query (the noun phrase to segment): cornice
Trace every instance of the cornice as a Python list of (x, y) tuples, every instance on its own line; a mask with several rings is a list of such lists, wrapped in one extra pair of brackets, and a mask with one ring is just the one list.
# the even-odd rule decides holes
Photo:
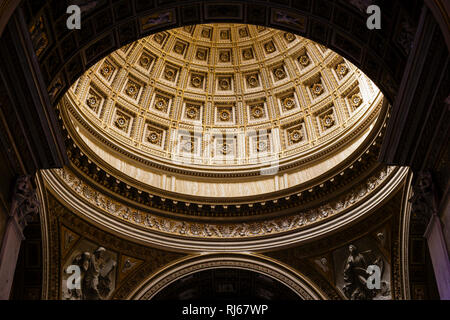
[[(73, 175), (71, 186), (58, 175), (57, 171), (45, 171), (43, 175), (49, 190), (77, 214), (133, 240), (160, 246), (189, 252), (208, 251), (264, 250), (296, 244), (306, 241), (311, 241), (316, 238), (337, 230), (345, 225), (355, 222), (371, 212), (382, 204), (397, 187), (403, 182), (407, 169), (403, 168), (389, 168), (381, 173), (382, 179), (376, 183), (371, 179), (365, 187), (371, 190), (362, 189), (360, 194), (353, 192), (337, 202), (324, 204), (323, 206), (293, 216), (253, 223), (226, 224), (191, 222), (157, 217), (145, 212), (119, 204), (93, 190)], [(60, 170), (60, 175), (65, 174)]]

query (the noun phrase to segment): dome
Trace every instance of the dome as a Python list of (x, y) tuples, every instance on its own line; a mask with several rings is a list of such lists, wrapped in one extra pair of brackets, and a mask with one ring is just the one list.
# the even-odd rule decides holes
[(359, 157), (362, 149), (371, 142), (369, 137), (382, 107), (383, 97), (378, 88), (356, 67), (336, 53), (310, 40), (279, 30), (256, 26), (226, 23), (195, 25), (164, 31), (136, 41), (111, 54), (97, 63), (75, 83), (60, 104), (66, 127), (74, 139), (91, 158), (128, 184), (155, 194), (188, 198), (194, 196), (199, 200), (240, 201), (246, 197), (295, 192), (333, 176), (350, 159)]

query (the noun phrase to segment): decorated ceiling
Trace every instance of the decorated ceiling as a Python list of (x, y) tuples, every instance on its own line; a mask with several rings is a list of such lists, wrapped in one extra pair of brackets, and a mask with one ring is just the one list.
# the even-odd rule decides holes
[(336, 53), (312, 41), (284, 31), (251, 25), (231, 24), (206, 24), (187, 26), (158, 33), (125, 46), (97, 63), (75, 83), (60, 104), (68, 131), (77, 144), (112, 173), (126, 180), (128, 184), (159, 193), (167, 192), (207, 199), (231, 199), (273, 193), (300, 185), (306, 186), (313, 180), (329, 178), (347, 159), (358, 156), (355, 151), (373, 142), (368, 137), (379, 115), (383, 102), (383, 96), (375, 85), (358, 69)]
[[(121, 298), (152, 299), (172, 280), (176, 283), (185, 274), (179, 270), (200, 271), (205, 267), (233, 267), (257, 270), (286, 284), (302, 299), (337, 299), (346, 298), (389, 299), (400, 294), (400, 289), (392, 284), (391, 271), (400, 269), (399, 257), (392, 258), (391, 243), (396, 236), (390, 224), (398, 226), (394, 212), (401, 200), (399, 195), (407, 174), (404, 168), (382, 165), (376, 160), (390, 109), (380, 90), (357, 68), (338, 54), (312, 41), (281, 30), (242, 24), (204, 24), (163, 31), (129, 44), (101, 59), (76, 81), (57, 105), (71, 165), (41, 173), (45, 190), (42, 201), (48, 204), (50, 226), (59, 232), (50, 242), (60, 244), (47, 252), (49, 259), (60, 259), (63, 269), (92, 255), (102, 256), (107, 261), (102, 273), (107, 289), (99, 294), (102, 299)], [(347, 260), (351, 254), (364, 254), (368, 262), (381, 265), (383, 289), (358, 296), (360, 288), (346, 284)], [(60, 278), (48, 281), (57, 299), (92, 299), (65, 286), (68, 274), (55, 269)], [(148, 248), (124, 252), (111, 249), (122, 241), (142, 244)], [(281, 263), (308, 272), (291, 274)], [(173, 254), (166, 260), (155, 248), (161, 248)], [(112, 246), (110, 234), (122, 239)], [(240, 257), (237, 252), (252, 252)], [(156, 257), (152, 263), (147, 260), (149, 256)], [(99, 229), (88, 227), (93, 222)]]

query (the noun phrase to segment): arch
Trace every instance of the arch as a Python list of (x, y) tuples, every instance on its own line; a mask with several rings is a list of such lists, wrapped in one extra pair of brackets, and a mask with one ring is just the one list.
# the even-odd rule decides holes
[(295, 292), (301, 299), (308, 300), (320, 300), (329, 298), (320, 290), (321, 289), (306, 277), (298, 272), (274, 260), (259, 255), (251, 254), (220, 254), (215, 254), (199, 255), (181, 260), (150, 276), (130, 293), (127, 299), (138, 300), (150, 300), (172, 283), (188, 275), (205, 270), (221, 268), (231, 268), (244, 269), (265, 275), (283, 284)]
[[(98, 6), (83, 6), (82, 25), (81, 30), (66, 30), (65, 25), (67, 17), (64, 1), (48, 1), (40, 8), (28, 0), (23, 3), (21, 10), (31, 33), (31, 38), (46, 83), (51, 96), (52, 103), (56, 104), (71, 84), (91, 66), (110, 53), (130, 43), (150, 34), (172, 28), (201, 23), (229, 22), (253, 24), (286, 30), (317, 42), (335, 51), (353, 63), (374, 81), (392, 103), (402, 77), (408, 53), (408, 41), (413, 41), (415, 29), (414, 22), (419, 14), (422, 5), (420, 1), (411, 1), (407, 8), (399, 3), (387, 2), (382, 7), (383, 16), (382, 24), (387, 27), (377, 30), (368, 30), (366, 25), (367, 14), (362, 6), (350, 1), (251, 1), (240, 0), (227, 3), (218, 0), (198, 1), (143, 1), (139, 0), (115, 2), (102, 0)], [(403, 26), (404, 21), (409, 21), (410, 29), (406, 30)], [(37, 41), (43, 37), (47, 41)]]

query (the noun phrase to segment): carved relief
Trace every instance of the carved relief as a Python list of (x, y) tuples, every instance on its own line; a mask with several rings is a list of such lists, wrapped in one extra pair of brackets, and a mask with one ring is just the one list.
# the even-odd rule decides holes
[(233, 115), (233, 108), (231, 107), (223, 107), (223, 106), (217, 108), (217, 112), (219, 121), (224, 122), (228, 122), (233, 121), (232, 117)]
[(153, 39), (157, 44), (162, 45), (164, 41), (167, 37), (168, 36), (167, 33), (159, 32), (161, 33), (156, 33), (153, 37)]
[(361, 94), (353, 94), (350, 98), (350, 102), (353, 109), (355, 109), (359, 107), (362, 103), (363, 101), (360, 95)]
[(185, 43), (181, 41), (177, 41), (174, 46), (173, 49), (174, 52), (180, 55), (184, 55), (187, 47), (188, 45)]
[(412, 205), (412, 211), (414, 215), (421, 218), (425, 225), (427, 225), (433, 214), (437, 214), (437, 201), (436, 196), (435, 189), (432, 177), (431, 172), (427, 171), (420, 171), (413, 187), (414, 194), (409, 200)]
[(146, 53), (143, 53), (139, 59), (139, 65), (144, 68), (148, 70), (149, 70), (152, 64), (155, 59), (155, 58)]
[(218, 79), (218, 89), (222, 91), (227, 91), (232, 90), (232, 77), (230, 76), (219, 76)]
[(282, 66), (275, 67), (272, 71), (275, 78), (275, 81), (277, 81), (285, 79), (287, 75), (285, 70), (283, 66), (281, 65)]
[(307, 54), (305, 54), (301, 55), (298, 59), (299, 63), (304, 67), (308, 66), (311, 62), (310, 59)]
[(312, 92), (313, 97), (319, 97), (324, 92), (324, 88), (321, 82), (317, 82), (310, 86), (311, 94)]
[(164, 79), (169, 81), (174, 82), (176, 81), (177, 73), (178, 73), (178, 69), (172, 66), (168, 65), (167, 64), (164, 70), (163, 75)]
[[(102, 247), (98, 247), (84, 239), (74, 250), (64, 265), (63, 272), (62, 283), (63, 299), (68, 300), (102, 300), (107, 299), (115, 287), (116, 262), (117, 258), (116, 254)], [(66, 271), (70, 265), (79, 267), (81, 274), (80, 288), (67, 288), (67, 283), (70, 275)]]
[(152, 127), (149, 126), (148, 128), (147, 141), (152, 144), (157, 145), (161, 145), (162, 143), (162, 134), (163, 134), (162, 130)]
[[(365, 181), (362, 185), (328, 204), (326, 209), (321, 207), (315, 208), (284, 218), (265, 220), (259, 223), (214, 224), (191, 222), (184, 222), (156, 216), (146, 212), (130, 208), (94, 190), (66, 169), (54, 169), (59, 176), (77, 195), (82, 197), (106, 214), (110, 214), (126, 221), (143, 226), (149, 229), (184, 236), (189, 236), (213, 238), (237, 238), (259, 236), (275, 234), (294, 230), (308, 226), (314, 223), (328, 219), (362, 201), (376, 189), (394, 171), (394, 167), (387, 167)], [(181, 141), (188, 144), (185, 149), (189, 152), (195, 149), (192, 137), (186, 137)], [(86, 188), (91, 190), (92, 195), (88, 197), (81, 191)], [(124, 214), (132, 211), (137, 213), (137, 215)], [(261, 143), (259, 147), (264, 148), (268, 144)], [(254, 142), (258, 142), (258, 138), (254, 137)], [(133, 218), (138, 216), (143, 218), (137, 219)], [(254, 144), (254, 151), (258, 153)]]
[(241, 28), (240, 28), (238, 32), (240, 37), (248, 37), (249, 33), (248, 34), (248, 29), (247, 27), (243, 27)]
[(127, 85), (126, 85), (124, 90), (127, 96), (133, 99), (137, 99), (141, 89), (141, 84), (140, 86), (137, 82), (130, 80), (128, 80)]
[(228, 50), (219, 50), (219, 61), (223, 63), (227, 63), (231, 61), (231, 52)]
[(339, 80), (343, 79), (348, 73), (349, 70), (346, 64), (344, 63), (340, 63), (335, 66), (335, 70)]
[(280, 98), (280, 99), (282, 106), (283, 111), (289, 111), (295, 108), (296, 106), (296, 101), (293, 93), (286, 96)]
[(40, 203), (37, 199), (36, 192), (32, 184), (32, 176), (20, 176), (16, 181), (10, 210), (11, 214), (10, 215), (14, 217), (23, 229), (28, 223), (32, 221), (33, 217), (39, 214)]
[[(334, 253), (338, 275), (337, 284), (348, 299), (355, 300), (382, 300), (391, 299), (390, 288), (390, 266), (386, 258), (380, 252), (368, 237), (358, 241), (358, 245), (352, 244), (345, 248), (341, 248)], [(374, 266), (379, 268), (380, 272), (380, 288), (373, 288), (369, 285), (374, 283), (370, 277), (372, 275), (367, 271), (369, 266)], [(363, 250), (359, 248), (371, 248)]]
[(200, 116), (201, 108), (199, 105), (191, 104), (192, 103), (187, 103), (186, 106), (186, 116), (188, 119), (195, 120), (200, 120)]
[(287, 42), (289, 43), (295, 40), (295, 35), (293, 33), (285, 32), (283, 35)]
[(250, 114), (250, 118), (253, 120), (259, 119), (265, 117), (265, 112), (264, 103), (256, 103), (258, 104), (251, 105), (249, 106)]
[(100, 110), (103, 99), (99, 94), (94, 91), (95, 90), (90, 89), (89, 92), (88, 96), (86, 100), (86, 104), (94, 113), (98, 114)]
[(267, 54), (270, 54), (275, 52), (276, 50), (276, 48), (273, 42), (274, 41), (270, 41), (264, 44), (264, 48)]
[(243, 60), (250, 60), (254, 58), (254, 56), (253, 49), (251, 48), (246, 48), (242, 50), (242, 54)]
[(202, 61), (206, 61), (208, 57), (208, 49), (204, 48), (198, 48), (196, 52), (196, 57), (197, 59)]
[(112, 63), (107, 60), (106, 58), (99, 70), (100, 74), (102, 75), (105, 80), (110, 81), (116, 68), (114, 67)]
[(157, 93), (155, 97), (154, 108), (157, 110), (162, 112), (167, 113), (170, 99), (167, 97), (158, 94)]
[(255, 88), (260, 86), (259, 78), (258, 73), (251, 73), (253, 74), (246, 75), (246, 79), (247, 87), (250, 88)]
[(114, 122), (114, 126), (122, 131), (126, 133), (129, 133), (129, 131), (131, 123), (131, 117), (128, 115), (118, 110), (117, 110), (115, 115)]

